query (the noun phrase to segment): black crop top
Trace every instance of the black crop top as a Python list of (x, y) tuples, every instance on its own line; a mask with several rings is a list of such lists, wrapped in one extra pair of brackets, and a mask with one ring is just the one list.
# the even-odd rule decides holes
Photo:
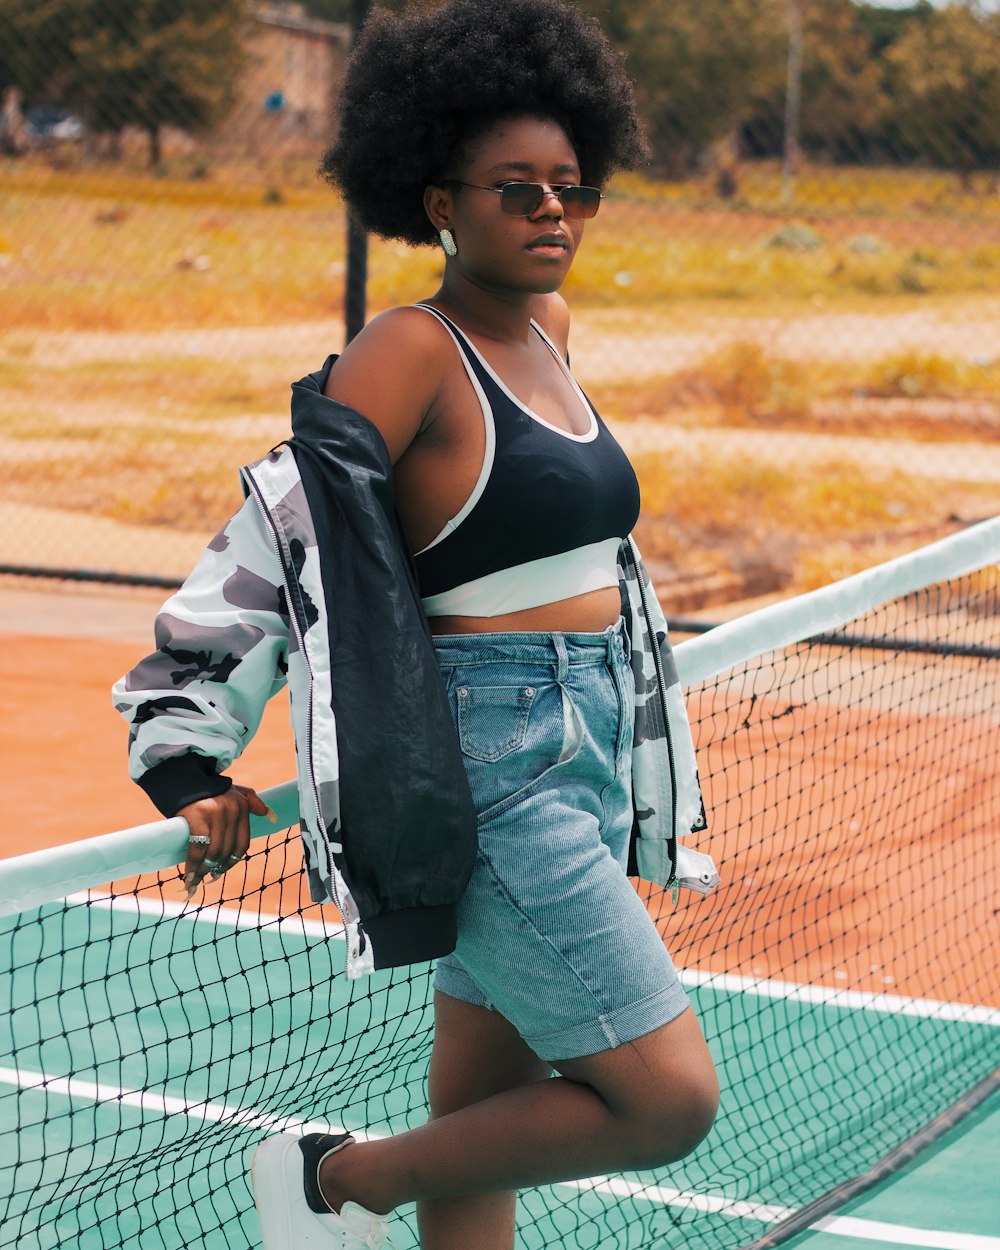
[(430, 544), (414, 555), (423, 605), (427, 615), (495, 616), (553, 602), (599, 588), (618, 585), (616, 554), (621, 541), (630, 533), (639, 515), (639, 486), (629, 460), (582, 391), (556, 348), (535, 321), (531, 323), (568, 377), (591, 426), (580, 436), (556, 427), (530, 411), (516, 399), (461, 330), (437, 309), (417, 304), (439, 319), (453, 336), (481, 406), (486, 429), (486, 449), (482, 468), (470, 498)]

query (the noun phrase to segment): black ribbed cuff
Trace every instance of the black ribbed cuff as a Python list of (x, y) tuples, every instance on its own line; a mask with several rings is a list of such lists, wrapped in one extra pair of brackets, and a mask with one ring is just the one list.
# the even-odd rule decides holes
[(442, 957), (454, 951), (457, 943), (457, 908), (455, 904), (407, 908), (362, 920), (362, 926), (372, 946), (375, 969), (381, 969), (425, 962)]
[(226, 793), (232, 786), (231, 778), (217, 774), (214, 769), (215, 761), (195, 753), (190, 752), (164, 760), (150, 769), (138, 779), (138, 783), (161, 813), (167, 817), (173, 817), (185, 806), (200, 799)]

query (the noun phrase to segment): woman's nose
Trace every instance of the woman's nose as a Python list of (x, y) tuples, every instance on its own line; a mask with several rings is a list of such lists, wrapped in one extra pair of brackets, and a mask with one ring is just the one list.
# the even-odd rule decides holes
[(543, 188), (543, 199), (533, 216), (543, 215), (561, 218), (564, 214), (562, 202), (557, 192), (551, 187), (546, 184), (540, 184)]

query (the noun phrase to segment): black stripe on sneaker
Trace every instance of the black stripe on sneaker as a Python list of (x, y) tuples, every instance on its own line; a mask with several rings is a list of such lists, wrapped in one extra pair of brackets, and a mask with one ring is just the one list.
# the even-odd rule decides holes
[(304, 1192), (307, 1204), (310, 1210), (318, 1214), (330, 1214), (333, 1210), (326, 1201), (321, 1192), (318, 1179), (320, 1165), (327, 1156), (354, 1142), (354, 1138), (348, 1133), (336, 1135), (332, 1134), (312, 1133), (300, 1138), (298, 1144), (304, 1158)]

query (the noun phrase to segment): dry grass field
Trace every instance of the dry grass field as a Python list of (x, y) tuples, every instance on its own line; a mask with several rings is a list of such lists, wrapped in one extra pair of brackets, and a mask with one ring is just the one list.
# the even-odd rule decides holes
[[(742, 174), (738, 197), (723, 203), (699, 183), (664, 184), (631, 177), (617, 181), (565, 288), (575, 316), (571, 347), (574, 369), (637, 463), (643, 490), (642, 546), (679, 590), (693, 577), (715, 597), (807, 588), (1000, 509), (1000, 197), (993, 187), (965, 193), (948, 174), (814, 169), (799, 181), (793, 206), (782, 207), (778, 171), (756, 166)], [(211, 532), (238, 502), (235, 468), (286, 436), (288, 384), (342, 346), (343, 209), (307, 167), (206, 169), (177, 163), (165, 175), (8, 162), (0, 171), (0, 279), (6, 291), (0, 333), (0, 397), (8, 457), (0, 499), (5, 560), (183, 572), (193, 537)], [(374, 240), (370, 260), (370, 311), (427, 296), (440, 275), (439, 254)]]

